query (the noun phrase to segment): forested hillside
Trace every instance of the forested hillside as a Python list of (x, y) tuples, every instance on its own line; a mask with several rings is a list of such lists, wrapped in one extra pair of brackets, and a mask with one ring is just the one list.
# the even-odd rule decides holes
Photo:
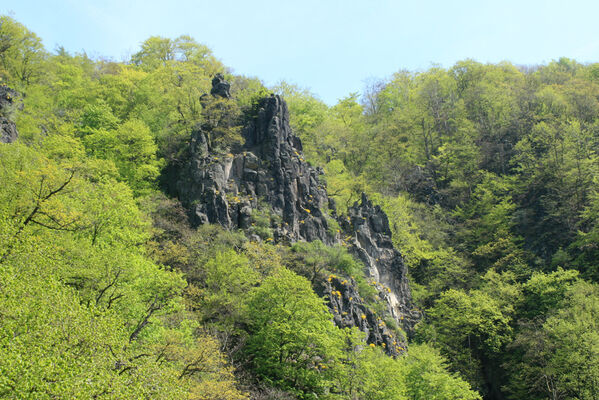
[(536, 399), (599, 399), (599, 273), (596, 266), (598, 232), (599, 67), (564, 59), (543, 66), (485, 65), (467, 59), (448, 69), (435, 67), (421, 73), (402, 71), (328, 107), (307, 91), (284, 83), (268, 89), (258, 79), (237, 75), (192, 37), (149, 37), (126, 62), (97, 59), (59, 49), (48, 51), (35, 34), (10, 17), (0, 15), (0, 399)]
[(305, 141), (311, 161), (325, 166), (330, 193), (335, 193), (341, 206), (353, 203), (364, 191), (383, 205), (392, 222), (394, 243), (402, 252), (409, 267), (412, 291), (425, 315), (414, 340), (435, 345), (450, 362), (451, 367), (488, 398), (597, 398), (599, 394), (597, 362), (597, 242), (599, 114), (599, 64), (582, 65), (566, 58), (543, 66), (521, 68), (510, 64), (484, 65), (468, 59), (448, 69), (436, 67), (420, 73), (400, 71), (388, 80), (371, 85), (361, 97), (354, 93), (329, 109), (308, 94), (291, 87), (280, 87), (287, 95), (294, 118), (292, 123)]

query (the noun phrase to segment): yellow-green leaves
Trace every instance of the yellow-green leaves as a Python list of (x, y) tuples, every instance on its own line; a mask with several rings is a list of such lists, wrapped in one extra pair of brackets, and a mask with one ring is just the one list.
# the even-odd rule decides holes
[(13, 19), (5, 15), (0, 15), (0, 77), (4, 81), (20, 89), (24, 88), (30, 83), (39, 78), (42, 73), (42, 66), (46, 53), (39, 37), (24, 26)]
[(312, 392), (321, 394), (327, 391), (335, 374), (335, 367), (341, 357), (343, 344), (343, 336), (341, 330), (334, 326), (329, 313), (322, 299), (315, 294), (307, 280), (284, 268), (281, 268), (265, 279), (261, 286), (252, 291), (249, 304), (250, 335), (246, 348), (246, 354), (252, 362), (255, 371), (259, 376), (277, 386), (295, 391), (299, 394)]
[(137, 194), (142, 194), (152, 187), (159, 173), (160, 162), (156, 158), (157, 147), (148, 127), (141, 120), (130, 120), (120, 125), (114, 130), (98, 129), (87, 135), (83, 139), (87, 149), (95, 157), (113, 161), (117, 167), (121, 176)]

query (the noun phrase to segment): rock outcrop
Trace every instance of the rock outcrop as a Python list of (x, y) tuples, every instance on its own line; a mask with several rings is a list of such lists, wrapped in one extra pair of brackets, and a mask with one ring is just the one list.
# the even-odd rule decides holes
[(389, 355), (397, 355), (404, 351), (407, 346), (405, 336), (397, 334), (390, 328), (382, 315), (378, 315), (372, 308), (365, 304), (358, 291), (356, 282), (352, 277), (346, 278), (330, 275), (327, 280), (324, 290), (325, 295), (329, 300), (329, 308), (334, 317), (334, 321), (336, 325), (342, 328), (347, 328), (356, 327), (366, 334), (366, 343), (382, 346)]
[(6, 112), (12, 107), (16, 106), (16, 99), (18, 99), (19, 95), (17, 91), (5, 85), (0, 85), (0, 113), (4, 114)]
[(350, 251), (363, 262), (367, 269), (367, 276), (371, 277), (387, 304), (389, 313), (409, 335), (412, 331), (414, 326), (420, 317), (420, 313), (414, 309), (411, 299), (407, 276), (407, 268), (399, 251), (393, 247), (388, 218), (379, 206), (374, 206), (363, 193), (360, 204), (356, 202), (348, 211), (348, 215), (342, 218), (340, 223), (344, 231), (351, 233), (351, 238), (347, 238)]
[(17, 140), (18, 134), (16, 126), (11, 117), (12, 112), (16, 105), (15, 100), (18, 96), (18, 92), (4, 85), (0, 85), (0, 143), (11, 143)]
[(17, 140), (18, 134), (15, 123), (12, 121), (4, 117), (0, 117), (0, 143), (11, 143)]
[(279, 222), (273, 226), (275, 240), (292, 242), (302, 240), (309, 241), (320, 240), (328, 244), (335, 242), (337, 233), (330, 234), (328, 221), (332, 218), (333, 210), (329, 210), (329, 201), (324, 184), (318, 180), (323, 171), (311, 167), (304, 161), (299, 138), (293, 135), (289, 126), (289, 116), (286, 104), (280, 97), (274, 95), (263, 100), (256, 118), (247, 125), (243, 132), (246, 142), (244, 148), (238, 154), (214, 155), (209, 152), (205, 134), (198, 127), (192, 134), (190, 163), (177, 185), (177, 191), (182, 202), (192, 210), (192, 222), (197, 225), (207, 223), (218, 223), (229, 229), (246, 229), (250, 227), (253, 212), (261, 208), (272, 210), (273, 218)]
[(228, 99), (231, 97), (230, 92), (230, 84), (224, 80), (223, 74), (218, 73), (220, 74), (216, 74), (212, 81), (211, 95), (215, 97), (220, 97)]
[[(337, 217), (333, 201), (328, 197), (325, 185), (321, 180), (322, 170), (311, 167), (303, 158), (301, 140), (293, 134), (289, 124), (289, 115), (286, 103), (280, 96), (272, 95), (261, 101), (256, 115), (243, 129), (245, 144), (238, 152), (226, 154), (215, 154), (210, 151), (206, 134), (200, 126), (193, 131), (190, 148), (190, 161), (183, 169), (176, 186), (177, 195), (189, 211), (193, 224), (217, 223), (229, 229), (243, 229), (258, 241), (260, 237), (255, 234), (256, 215), (268, 213), (267, 229), (275, 242), (320, 241), (328, 245), (343, 244), (365, 265), (365, 273), (379, 293), (381, 301), (387, 304), (387, 313), (405, 332), (410, 333), (419, 316), (413, 309), (407, 278), (407, 271), (400, 254), (393, 246), (387, 217), (380, 207), (373, 206), (364, 195), (361, 203), (350, 208), (347, 216)], [(323, 283), (322, 294), (329, 299), (329, 306), (338, 325), (342, 327), (356, 326), (366, 333), (368, 342), (384, 346), (389, 354), (396, 354), (405, 348), (405, 338), (398, 338), (386, 325), (382, 315), (378, 315), (361, 299), (354, 281), (349, 277), (331, 277)], [(222, 77), (217, 77), (213, 82), (212, 94), (220, 93), (223, 87)]]

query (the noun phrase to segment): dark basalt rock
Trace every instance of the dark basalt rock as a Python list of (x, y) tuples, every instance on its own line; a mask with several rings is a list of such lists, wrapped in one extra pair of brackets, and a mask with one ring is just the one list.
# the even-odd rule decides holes
[(270, 208), (280, 222), (272, 226), (276, 241), (320, 240), (331, 245), (335, 242), (337, 234), (332, 235), (328, 232), (329, 224), (327, 220), (333, 212), (329, 207), (329, 201), (324, 184), (318, 180), (323, 171), (311, 167), (303, 159), (300, 140), (292, 134), (289, 124), (289, 116), (286, 104), (280, 97), (274, 95), (263, 100), (257, 117), (245, 127), (243, 133), (246, 140), (245, 147), (239, 153), (216, 156), (209, 153), (205, 135), (199, 127), (192, 133), (191, 148), (191, 162), (177, 186), (178, 196), (192, 212), (192, 220), (195, 225), (207, 223), (218, 223), (227, 228), (234, 229), (247, 227), (251, 211), (259, 208), (259, 200)]
[(8, 117), (8, 115), (19, 97), (19, 93), (15, 90), (5, 85), (0, 85), (0, 116)]
[(18, 134), (15, 123), (4, 117), (0, 117), (0, 143), (11, 143), (17, 140)]
[(19, 96), (19, 93), (5, 85), (0, 85), (0, 143), (11, 143), (17, 140), (18, 134), (15, 123), (11, 119), (12, 113), (16, 107), (16, 102)]
[(393, 247), (388, 219), (386, 215), (379, 206), (374, 206), (363, 193), (360, 204), (356, 203), (348, 210), (348, 216), (340, 218), (340, 224), (346, 232), (353, 232), (347, 240), (351, 253), (363, 262), (367, 270), (367, 275), (373, 279), (388, 306), (389, 313), (400, 325), (406, 333), (411, 334), (416, 323), (420, 318), (420, 313), (413, 306), (407, 276), (407, 268), (399, 251)]
[(333, 275), (328, 277), (324, 290), (324, 293), (329, 300), (329, 307), (334, 317), (335, 324), (341, 328), (349, 328), (356, 327), (366, 334), (366, 343), (382, 346), (388, 354), (395, 356), (401, 353), (406, 349), (407, 345), (404, 337), (399, 337), (387, 327), (386, 322), (371, 308), (366, 305), (358, 293), (356, 283), (352, 278), (344, 278)]
[(216, 74), (212, 81), (211, 95), (215, 97), (220, 97), (228, 99), (231, 97), (230, 92), (230, 83), (224, 80), (223, 74), (218, 73), (220, 74)]
[[(393, 246), (387, 217), (380, 207), (375, 207), (363, 196), (361, 204), (355, 204), (346, 215), (338, 219), (342, 232), (331, 229), (331, 222), (337, 218), (334, 203), (328, 196), (325, 185), (320, 179), (323, 172), (304, 161), (300, 139), (294, 135), (290, 127), (287, 105), (280, 96), (272, 95), (261, 101), (257, 114), (244, 128), (245, 145), (238, 151), (224, 155), (211, 154), (205, 134), (199, 126), (192, 133), (190, 149), (190, 161), (183, 169), (176, 186), (176, 193), (189, 212), (193, 224), (217, 223), (229, 229), (245, 229), (255, 241), (260, 239), (251, 231), (255, 212), (267, 209), (271, 215), (269, 228), (276, 242), (314, 241), (319, 240), (328, 245), (343, 244), (364, 263), (366, 276), (370, 277), (380, 294), (380, 298), (388, 304), (388, 314), (409, 334), (420, 315), (412, 307), (406, 268), (400, 253)], [(395, 337), (378, 316), (360, 299), (355, 282), (349, 276), (343, 284), (343, 278), (332, 278), (317, 291), (329, 299), (329, 306), (337, 324), (342, 327), (355, 326), (366, 332), (369, 343), (385, 346), (389, 354), (396, 354), (406, 348), (404, 339)]]

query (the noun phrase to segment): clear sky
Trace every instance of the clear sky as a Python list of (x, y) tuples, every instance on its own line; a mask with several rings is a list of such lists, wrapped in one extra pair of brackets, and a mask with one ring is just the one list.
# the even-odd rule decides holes
[(7, 13), (40, 36), (50, 51), (60, 44), (71, 52), (85, 51), (90, 55), (122, 60), (137, 50), (140, 43), (151, 35), (171, 37), (188, 34), (211, 48), (217, 57), (239, 74), (258, 77), (268, 85), (284, 80), (308, 89), (330, 105), (352, 92), (363, 90), (365, 81), (374, 78), (384, 78), (401, 69), (424, 70), (434, 63), (449, 67), (459, 60), (470, 58), (483, 62), (511, 61), (515, 64), (541, 64), (563, 56), (586, 62), (599, 62), (599, 1), (595, 0), (435, 0), (410, 0), (183, 0), (0, 0), (0, 13)]

